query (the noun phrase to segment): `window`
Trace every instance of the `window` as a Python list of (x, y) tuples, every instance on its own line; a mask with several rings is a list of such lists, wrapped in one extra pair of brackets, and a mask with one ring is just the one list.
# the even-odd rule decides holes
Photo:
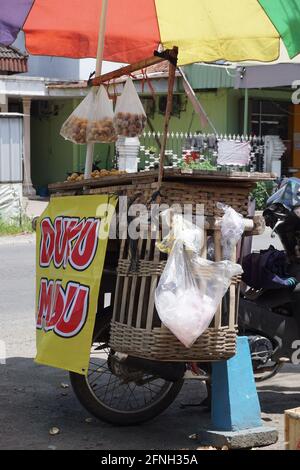
[(264, 100), (251, 100), (250, 107), (250, 133), (258, 136), (271, 135), (279, 135), (283, 140), (287, 140), (289, 135), (289, 109), (290, 103), (282, 101)]

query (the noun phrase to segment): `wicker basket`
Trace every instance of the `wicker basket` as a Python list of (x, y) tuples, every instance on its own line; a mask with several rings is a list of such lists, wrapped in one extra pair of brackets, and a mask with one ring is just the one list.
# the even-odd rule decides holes
[[(248, 215), (249, 193), (249, 186), (240, 184), (236, 187), (224, 182), (216, 184), (204, 182), (187, 184), (178, 182), (167, 182), (162, 183), (160, 203), (171, 206), (177, 204), (192, 204), (196, 209), (196, 204), (204, 206), (204, 214), (209, 217), (221, 216), (223, 215), (217, 207), (217, 202), (225, 203), (244, 216)], [(119, 195), (127, 196), (129, 199), (136, 199), (137, 203), (147, 204), (151, 199), (157, 184), (148, 182), (149, 183), (137, 184), (130, 186), (117, 186), (105, 188), (97, 188), (88, 190), (90, 194), (98, 194), (111, 192), (115, 192)]]
[(211, 217), (223, 215), (217, 207), (217, 203), (220, 202), (227, 204), (244, 216), (247, 216), (248, 212), (249, 196), (249, 188), (241, 186), (235, 187), (227, 183), (220, 183), (216, 185), (212, 183), (203, 182), (201, 185), (193, 183), (188, 184), (173, 182), (165, 182), (162, 187), (162, 202), (171, 205), (179, 202), (183, 204), (202, 204), (204, 207), (204, 214)]
[[(175, 336), (166, 328), (162, 325), (154, 305), (154, 293), (166, 263), (166, 255), (159, 252), (154, 240), (138, 240), (136, 248), (137, 262), (132, 261), (128, 242), (123, 240), (121, 249), (115, 298), (113, 319), (111, 325), (110, 345), (112, 349), (137, 357), (161, 361), (188, 362), (198, 362), (224, 360), (234, 356), (236, 351), (236, 337), (237, 333), (236, 320), (236, 291), (239, 281), (238, 277), (232, 280), (232, 284), (223, 303), (227, 308), (220, 307), (210, 327), (196, 342), (190, 349), (185, 348)], [(220, 245), (219, 232), (215, 232), (215, 244)], [(221, 259), (221, 248), (215, 250), (217, 260)], [(205, 247), (201, 256), (205, 256)]]
[[(257, 181), (267, 181), (271, 179), (269, 174), (262, 174), (239, 172), (230, 172), (225, 174), (220, 172), (194, 171), (192, 175), (183, 173), (178, 169), (165, 169), (163, 181), (161, 187), (162, 202), (170, 204), (176, 203), (189, 204), (203, 204), (205, 215), (211, 217), (220, 215), (215, 202), (225, 203), (247, 217), (249, 195)], [(148, 201), (157, 187), (157, 171), (150, 171), (135, 174), (119, 175), (106, 177), (78, 182), (58, 183), (49, 186), (50, 191), (56, 193), (55, 196), (85, 194), (105, 194), (112, 193), (134, 197), (140, 192), (139, 202), (144, 203)]]
[(111, 346), (115, 350), (126, 353), (133, 356), (160, 361), (177, 362), (202, 362), (228, 359), (234, 355), (236, 350), (236, 329), (231, 330), (227, 327), (217, 329), (213, 328), (209, 328), (197, 341), (191, 349), (186, 349), (170, 331), (163, 327), (154, 329), (150, 331), (140, 328), (136, 328), (113, 321), (111, 327)]

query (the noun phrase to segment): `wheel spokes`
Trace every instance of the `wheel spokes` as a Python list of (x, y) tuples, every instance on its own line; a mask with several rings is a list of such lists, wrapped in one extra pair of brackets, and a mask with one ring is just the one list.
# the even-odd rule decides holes
[(103, 405), (114, 410), (122, 412), (133, 412), (140, 411), (148, 407), (161, 398), (168, 391), (172, 384), (162, 379), (149, 375), (149, 373), (141, 373), (141, 378), (136, 382), (129, 377), (127, 380), (114, 374), (110, 366), (109, 358), (111, 357), (111, 353), (107, 343), (99, 343), (93, 344), (87, 378), (89, 387), (96, 399)]

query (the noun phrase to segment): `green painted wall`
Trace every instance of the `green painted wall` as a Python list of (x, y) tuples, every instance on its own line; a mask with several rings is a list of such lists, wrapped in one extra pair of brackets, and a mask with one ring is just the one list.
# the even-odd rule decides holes
[[(227, 126), (226, 117), (227, 97), (227, 89), (220, 89), (216, 91), (206, 92), (197, 92), (197, 95), (206, 112), (219, 132), (222, 133), (226, 132)], [(193, 115), (193, 107), (189, 100), (182, 94), (182, 99), (185, 104), (186, 110), (180, 113), (180, 117), (172, 116), (170, 122), (170, 132), (195, 132), (200, 130), (204, 132), (213, 132), (209, 125), (203, 128), (202, 128), (200, 120), (197, 115)], [(154, 128), (157, 132), (162, 131), (164, 124), (164, 115), (156, 112), (154, 118), (150, 120)], [(156, 109), (158, 109), (158, 96), (156, 102)]]
[(294, 91), (289, 90), (263, 89), (259, 89), (257, 90), (249, 90), (249, 97), (255, 98), (266, 99), (273, 99), (287, 101), (291, 101), (292, 97), (292, 92)]
[[(59, 100), (50, 102), (54, 106), (58, 106), (58, 115), (49, 117), (40, 117), (33, 115), (31, 119), (31, 154), (32, 180), (34, 187), (47, 185), (47, 184), (65, 180), (68, 172), (80, 171), (84, 169), (86, 149), (86, 145), (75, 145), (60, 136), (60, 130), (63, 123), (73, 111), (80, 101), (77, 100)], [(112, 159), (113, 151), (112, 146), (99, 144), (95, 146), (95, 161), (100, 159), (102, 168), (110, 167)]]
[(64, 121), (72, 111), (73, 107), (73, 100), (63, 102), (61, 101), (53, 103), (59, 105), (59, 112), (58, 116), (44, 117), (39, 117), (33, 113), (31, 120), (31, 150), (32, 180), (34, 186), (42, 186), (48, 183), (64, 179), (68, 170), (72, 170), (73, 162), (73, 146), (65, 141), (59, 134), (61, 126)]
[(243, 96), (244, 92), (240, 90), (229, 89), (227, 92), (227, 97), (226, 120), (226, 133), (231, 134), (239, 134), (239, 128), (243, 128), (243, 123), (240, 123), (239, 104), (240, 100)]

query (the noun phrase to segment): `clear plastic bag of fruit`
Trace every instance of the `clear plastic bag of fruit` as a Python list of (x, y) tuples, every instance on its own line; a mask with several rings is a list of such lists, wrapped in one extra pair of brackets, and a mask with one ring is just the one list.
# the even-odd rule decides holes
[(116, 133), (118, 136), (129, 137), (136, 137), (141, 135), (146, 125), (147, 119), (144, 109), (131, 78), (129, 77), (126, 82), (122, 95), (118, 97), (115, 111), (114, 124)]
[(86, 139), (88, 143), (108, 143), (115, 142), (117, 139), (113, 123), (114, 114), (112, 101), (110, 100), (107, 92), (104, 86), (101, 85), (95, 97), (94, 106), (89, 119), (87, 127), (87, 139)]
[(95, 103), (96, 93), (93, 88), (84, 99), (69, 117), (64, 123), (62, 127), (60, 132), (61, 136), (70, 141), (77, 144), (87, 144), (87, 128), (89, 120), (94, 109)]

